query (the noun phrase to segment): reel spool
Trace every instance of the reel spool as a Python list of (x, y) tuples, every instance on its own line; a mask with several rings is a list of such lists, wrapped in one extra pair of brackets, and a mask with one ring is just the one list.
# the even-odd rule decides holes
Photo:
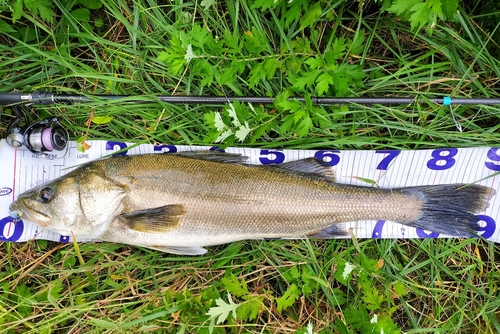
[(43, 155), (48, 152), (55, 151), (62, 151), (66, 149), (69, 140), (69, 136), (66, 130), (60, 124), (57, 117), (50, 117), (38, 122), (33, 123), (24, 129), (17, 126), (19, 122), (23, 119), (21, 112), (17, 107), (13, 107), (13, 110), (16, 117), (11, 123), (7, 130), (7, 143), (12, 147), (19, 150), (27, 150), (37, 155)]

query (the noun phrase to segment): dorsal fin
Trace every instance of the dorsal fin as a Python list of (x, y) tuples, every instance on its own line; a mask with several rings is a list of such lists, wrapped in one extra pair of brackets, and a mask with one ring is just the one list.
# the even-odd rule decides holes
[(330, 181), (335, 182), (335, 174), (328, 163), (320, 159), (314, 158), (313, 157), (289, 162), (277, 165), (273, 165), (273, 167), (289, 171), (297, 172), (301, 173), (314, 174)]
[(189, 151), (174, 153), (173, 154), (190, 158), (207, 160), (211, 161), (229, 163), (234, 163), (245, 164), (248, 159), (248, 157), (240, 154), (223, 152), (211, 150), (197, 150), (195, 151)]

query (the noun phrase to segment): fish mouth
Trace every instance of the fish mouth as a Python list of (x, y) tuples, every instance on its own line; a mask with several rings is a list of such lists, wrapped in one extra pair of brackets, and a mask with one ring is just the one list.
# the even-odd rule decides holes
[[(10, 204), (9, 209), (10, 212), (13, 213), (15, 212), (18, 218), (21, 219), (26, 219), (27, 221), (35, 223), (43, 227), (47, 227), (49, 225), (47, 224), (39, 223), (39, 219), (33, 219), (33, 214), (32, 216), (29, 212), (30, 210), (26, 210), (20, 202), (16, 201), (15, 201)], [(48, 214), (35, 210), (31, 210), (32, 211), (37, 215), (39, 215), (45, 218), (49, 221), (50, 221), (50, 217)]]

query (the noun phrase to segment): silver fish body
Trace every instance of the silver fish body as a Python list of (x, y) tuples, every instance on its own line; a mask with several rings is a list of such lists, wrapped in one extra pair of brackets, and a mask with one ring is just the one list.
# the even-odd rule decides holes
[[(26, 220), (62, 234), (146, 247), (178, 254), (203, 254), (207, 246), (248, 239), (317, 237), (322, 238), (334, 238), (347, 233), (337, 224), (351, 221), (384, 219), (452, 235), (470, 235), (477, 227), (477, 219), (473, 213), (483, 211), (492, 192), (490, 188), (479, 186), (448, 185), (393, 189), (383, 189), (335, 184), (329, 166), (312, 158), (274, 166), (253, 166), (244, 164), (245, 157), (215, 152), (195, 152), (180, 154), (158, 154), (116, 157), (91, 162), (55, 180), (20, 195), (10, 208), (20, 212)], [(463, 198), (470, 203), (463, 205)]]

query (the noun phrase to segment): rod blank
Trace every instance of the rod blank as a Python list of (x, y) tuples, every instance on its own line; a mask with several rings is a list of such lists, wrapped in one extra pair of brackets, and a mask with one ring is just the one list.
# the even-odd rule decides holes
[[(151, 98), (142, 100), (140, 96), (118, 95), (80, 95), (58, 94), (47, 92), (35, 92), (29, 93), (18, 93), (14, 92), (6, 93), (0, 93), (0, 105), (28, 104), (31, 105), (47, 105), (59, 103), (78, 103), (89, 102), (97, 100), (113, 100), (129, 98), (134, 98), (127, 103), (143, 103), (152, 102)], [(429, 99), (428, 100), (412, 98), (386, 98), (332, 97), (310, 97), (312, 104), (317, 105), (334, 105), (354, 103), (357, 104), (381, 104), (386, 105), (409, 104), (417, 102), (422, 104), (427, 102), (442, 105), (457, 105), (461, 104), (468, 105), (478, 104), (487, 105), (496, 105), (500, 104), (500, 98), (452, 98), (448, 97)], [(174, 104), (223, 104), (234, 101), (253, 103), (269, 104), (274, 103), (275, 98), (267, 97), (227, 97), (205, 96), (156, 96), (155, 98), (161, 101)], [(301, 101), (305, 101), (305, 97), (291, 97), (290, 99)]]

